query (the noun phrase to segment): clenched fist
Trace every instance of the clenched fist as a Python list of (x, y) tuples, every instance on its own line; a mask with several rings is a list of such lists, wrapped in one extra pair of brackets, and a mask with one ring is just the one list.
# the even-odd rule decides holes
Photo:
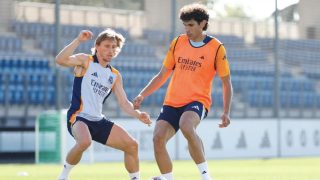
[(223, 114), (220, 119), (221, 119), (221, 124), (219, 124), (220, 129), (221, 128), (224, 128), (228, 126), (229, 126), (230, 122), (230, 118), (228, 114)]
[(91, 31), (87, 30), (83, 30), (79, 33), (78, 38), (78, 39), (81, 43), (82, 42), (92, 39), (93, 35), (93, 33)]

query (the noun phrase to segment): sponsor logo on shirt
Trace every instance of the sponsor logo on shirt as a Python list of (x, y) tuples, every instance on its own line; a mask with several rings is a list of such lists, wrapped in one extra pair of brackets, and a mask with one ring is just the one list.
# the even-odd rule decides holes
[(90, 75), (97, 77), (98, 79), (98, 75), (97, 72), (95, 72)]
[(91, 81), (91, 85), (93, 88), (93, 92), (101, 96), (101, 97), (105, 97), (107, 93), (108, 93), (110, 89), (107, 87), (98, 82), (93, 79)]
[(194, 71), (198, 68), (200, 68), (202, 65), (202, 63), (196, 60), (193, 60), (188, 58), (178, 57), (178, 64), (180, 64), (180, 66), (179, 66), (181, 70), (185, 70)]

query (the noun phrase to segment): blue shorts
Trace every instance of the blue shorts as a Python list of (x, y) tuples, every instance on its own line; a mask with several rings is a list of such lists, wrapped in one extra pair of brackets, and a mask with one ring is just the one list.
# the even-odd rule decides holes
[(183, 113), (187, 111), (192, 111), (196, 112), (199, 116), (200, 120), (204, 119), (207, 115), (208, 111), (207, 110), (202, 103), (195, 101), (181, 107), (174, 107), (166, 105), (163, 106), (157, 120), (162, 120), (166, 121), (174, 128), (176, 132), (179, 130), (179, 126), (180, 118)]
[(71, 125), (68, 120), (67, 125), (68, 123), (68, 130), (69, 132), (73, 137), (71, 129), (72, 125), (76, 123), (77, 121), (81, 121), (85, 123), (88, 127), (90, 133), (93, 140), (102, 144), (105, 145), (109, 136), (114, 123), (104, 118), (99, 121), (90, 121), (84, 118), (80, 117), (76, 117), (76, 118), (75, 122)]

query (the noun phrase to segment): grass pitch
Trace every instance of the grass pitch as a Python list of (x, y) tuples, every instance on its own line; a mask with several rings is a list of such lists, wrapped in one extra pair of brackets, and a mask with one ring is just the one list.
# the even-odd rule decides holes
[[(213, 176), (215, 180), (320, 180), (320, 157), (315, 158), (288, 158), (260, 160), (215, 160), (209, 161), (210, 172)], [(52, 164), (0, 164), (0, 180), (43, 180), (56, 179), (60, 172), (62, 165)], [(117, 163), (112, 162), (108, 163), (78, 164), (72, 171), (70, 175), (70, 180), (129, 180), (128, 175), (125, 170), (123, 163)], [(191, 161), (174, 161), (174, 174), (175, 180), (201, 180), (196, 165)], [(142, 180), (148, 180), (153, 176), (160, 175), (155, 162), (147, 162), (145, 161), (140, 163), (141, 177)]]

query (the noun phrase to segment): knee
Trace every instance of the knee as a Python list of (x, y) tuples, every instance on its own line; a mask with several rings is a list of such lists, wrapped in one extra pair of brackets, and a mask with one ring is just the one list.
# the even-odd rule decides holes
[(159, 134), (155, 134), (153, 138), (153, 143), (155, 147), (156, 147), (158, 148), (154, 148), (157, 149), (165, 146), (166, 142), (163, 136)]
[(132, 139), (126, 143), (127, 145), (125, 149), (125, 152), (132, 154), (136, 154), (138, 151), (138, 146), (139, 146), (137, 141), (134, 139)]
[(180, 126), (180, 128), (182, 133), (186, 139), (190, 139), (196, 136), (196, 132), (194, 128), (191, 126), (187, 125), (184, 125)]
[(89, 139), (87, 140), (82, 140), (78, 142), (77, 143), (78, 146), (81, 151), (85, 151), (89, 146), (90, 148), (91, 142), (91, 140)]

